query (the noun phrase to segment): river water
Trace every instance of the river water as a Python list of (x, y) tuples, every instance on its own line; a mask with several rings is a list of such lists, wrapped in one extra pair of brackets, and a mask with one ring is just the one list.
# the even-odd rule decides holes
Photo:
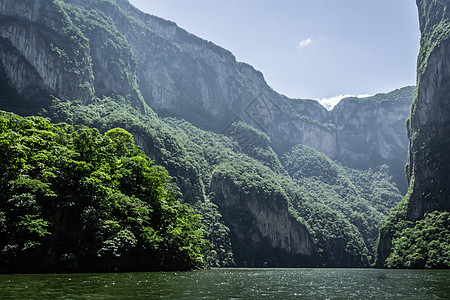
[(195, 299), (450, 299), (450, 270), (388, 270), (366, 269), (213, 269), (209, 270), (190, 272), (135, 273), (101, 274), (56, 274), (34, 275), (0, 275), (0, 299)]

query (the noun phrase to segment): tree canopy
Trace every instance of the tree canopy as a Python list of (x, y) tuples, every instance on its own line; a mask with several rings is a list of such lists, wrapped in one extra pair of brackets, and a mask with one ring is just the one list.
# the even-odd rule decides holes
[(133, 136), (122, 128), (114, 128), (102, 134), (96, 129), (72, 126), (64, 123), (52, 124), (46, 119), (39, 117), (21, 117), (7, 113), (0, 113), (0, 264), (3, 271), (38, 271), (43, 268), (47, 271), (99, 271), (132, 270), (189, 269), (202, 267), (205, 263), (203, 255), (208, 245), (203, 237), (205, 230), (199, 215), (195, 214), (190, 206), (177, 200), (177, 188), (164, 168), (156, 165), (134, 143)]

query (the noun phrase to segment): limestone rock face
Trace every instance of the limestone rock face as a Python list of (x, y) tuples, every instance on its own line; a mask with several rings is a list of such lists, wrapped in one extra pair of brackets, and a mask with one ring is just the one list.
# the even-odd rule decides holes
[(423, 217), (424, 213), (436, 210), (450, 210), (450, 201), (449, 197), (450, 187), (450, 96), (450, 40), (449, 36), (450, 16), (450, 1), (440, 0), (428, 1), (418, 0), (417, 4), (419, 9), (420, 25), (422, 35), (421, 46), (418, 63), (418, 75), (417, 94), (412, 106), (410, 119), (408, 121), (408, 134), (410, 142), (407, 174), (409, 182), (410, 194), (407, 212), (408, 219), (415, 220)]
[[(160, 114), (180, 117), (202, 128), (225, 134), (232, 121), (243, 121), (264, 132), (271, 138), (272, 146), (277, 153), (281, 154), (298, 144), (310, 146), (332, 158), (352, 167), (365, 168), (386, 164), (391, 166), (396, 181), (401, 188), (405, 190), (404, 168), (408, 144), (404, 125), (409, 112), (414, 88), (408, 87), (392, 93), (384, 94), (358, 101), (358, 99), (347, 99), (330, 113), (316, 101), (301, 99), (289, 99), (277, 93), (268, 86), (261, 73), (245, 63), (237, 62), (234, 56), (228, 51), (188, 33), (171, 22), (143, 13), (130, 6), (124, 1), (116, 1), (121, 9), (138, 19), (155, 33), (144, 40), (137, 40), (130, 30), (118, 26), (119, 31), (124, 32), (138, 60), (138, 71), (142, 94), (148, 104)], [(163, 52), (154, 46), (162, 44), (165, 48)], [(358, 132), (358, 125), (362, 126)]]
[[(240, 266), (259, 267), (266, 265), (287, 266), (315, 266), (317, 259), (314, 242), (306, 227), (289, 214), (286, 200), (281, 196), (263, 202), (259, 193), (251, 193), (247, 195), (238, 192), (231, 181), (213, 178), (210, 190), (216, 194), (216, 202), (225, 218), (226, 224), (231, 229), (231, 241), (237, 255), (235, 256), (236, 264)], [(268, 257), (274, 261), (267, 261)]]
[[(51, 95), (65, 101), (79, 101), (84, 104), (91, 102), (94, 97), (117, 95), (125, 97), (136, 107), (142, 108), (142, 97), (138, 88), (136, 72), (136, 59), (127, 42), (119, 32), (113, 28), (108, 17), (96, 14), (88, 15), (90, 11), (74, 3), (43, 0), (36, 1), (14, 0), (1, 0), (0, 45), (3, 50), (0, 59), (0, 72), (6, 83), (3, 89), (11, 90), (28, 109), (30, 113), (36, 113), (36, 107), (42, 107), (49, 103), (34, 103), (38, 97), (49, 99)], [(16, 110), (21, 105), (11, 103), (12, 110)], [(107, 8), (107, 2), (102, 3)]]
[(405, 134), (405, 117), (409, 114), (411, 101), (415, 87), (406, 87), (387, 94), (381, 94), (365, 99), (350, 98), (344, 99), (331, 111), (333, 122), (338, 128), (338, 158), (343, 164), (354, 168), (363, 169), (383, 164), (390, 165), (393, 178), (402, 192), (406, 192), (407, 185), (404, 173), (408, 148), (408, 140)]
[[(354, 99), (347, 99), (330, 113), (314, 100), (290, 99), (277, 93), (269, 87), (261, 73), (248, 64), (237, 62), (232, 53), (185, 31), (174, 23), (143, 13), (135, 8), (126, 0), (109, 1), (68, 0), (57, 2), (46, 0), (33, 1), (19, 0), (0, 0), (2, 22), (0, 46), (3, 50), (0, 65), (0, 74), (8, 84), (0, 88), (16, 93), (23, 102), (29, 104), (37, 100), (36, 95), (53, 95), (63, 100), (79, 100), (86, 104), (94, 97), (121, 95), (136, 107), (143, 108), (143, 101), (162, 116), (172, 116), (182, 118), (201, 128), (225, 134), (232, 121), (242, 121), (268, 134), (274, 149), (280, 155), (299, 143), (310, 146), (347, 165), (354, 167), (365, 168), (386, 163), (395, 169), (394, 174), (403, 172), (404, 159), (406, 152), (405, 130), (399, 124), (405, 121), (412, 97), (406, 101), (393, 101), (388, 113), (382, 106), (365, 105)], [(392, 98), (390, 94), (386, 94), (387, 99)]]
[(377, 255), (377, 266), (384, 267), (386, 260), (390, 255), (393, 239), (398, 238), (396, 230), (402, 230), (402, 221), (416, 221), (424, 218), (426, 213), (437, 211), (446, 211), (450, 210), (450, 150), (450, 28), (450, 0), (417, 0), (419, 13), (421, 36), (421, 47), (418, 60), (417, 77), (417, 87), (409, 118), (407, 122), (407, 130), (409, 141), (408, 161), (406, 169), (409, 186), (407, 194), (402, 202), (393, 211), (381, 229)]
[(7, 80), (9, 88), (14, 90), (26, 106), (33, 107), (33, 101), (43, 93), (56, 95), (66, 100), (79, 100), (86, 104), (92, 98), (93, 94), (90, 88), (92, 81), (92, 70), (88, 43), (77, 31), (69, 26), (70, 20), (63, 13), (58, 5), (51, 1), (41, 0), (34, 1), (14, 0), (1, 0), (0, 45), (2, 49), (0, 60), (0, 72)]

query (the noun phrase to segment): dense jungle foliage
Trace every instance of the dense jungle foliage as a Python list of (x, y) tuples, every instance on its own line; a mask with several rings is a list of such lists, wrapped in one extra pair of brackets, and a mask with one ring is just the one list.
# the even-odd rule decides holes
[[(106, 136), (111, 128), (124, 128), (131, 133), (139, 146), (159, 164), (166, 168), (178, 187), (181, 199), (192, 206), (196, 213), (202, 216), (204, 238), (210, 242), (208, 250), (199, 242), (196, 252), (198, 260), (204, 253), (204, 259), (208, 266), (243, 266), (249, 255), (254, 257), (259, 250), (245, 244), (243, 248), (237, 233), (230, 233), (230, 226), (234, 220), (224, 215), (210, 186), (214, 178), (230, 178), (234, 189), (243, 195), (257, 195), (261, 202), (273, 201), (273, 191), (282, 196), (278, 198), (297, 221), (307, 227), (315, 243), (313, 256), (310, 261), (316, 266), (368, 266), (374, 257), (374, 242), (377, 236), (377, 228), (388, 211), (402, 197), (391, 181), (385, 168), (362, 171), (345, 168), (309, 147), (297, 146), (280, 160), (270, 146), (270, 139), (262, 132), (242, 123), (234, 123), (234, 129), (247, 133), (254, 137), (251, 144), (240, 145), (241, 140), (232, 135), (228, 137), (200, 129), (187, 122), (171, 118), (160, 119), (153, 114), (145, 114), (125, 104), (122, 97), (106, 98), (96, 99), (88, 105), (54, 98), (51, 107), (41, 112), (55, 122), (65, 121), (74, 126), (85, 125), (99, 130), (83, 128), (87, 131), (94, 130), (99, 137), (101, 131)], [(283, 261), (281, 253), (269, 253), (273, 258), (261, 257), (261, 264), (249, 266), (261, 266), (268, 261), (277, 266)], [(182, 266), (191, 267), (199, 265), (199, 260)], [(66, 256), (77, 260), (69, 252)], [(131, 265), (122, 258), (123, 265)], [(114, 181), (114, 175), (106, 173), (110, 177)], [(99, 162), (97, 167), (104, 172)], [(139, 151), (131, 147), (128, 151)], [(102, 177), (98, 180), (107, 180)]]
[[(398, 268), (450, 268), (450, 216), (448, 211), (434, 211), (426, 214), (420, 219), (413, 221), (407, 219), (407, 211), (408, 201), (411, 191), (409, 191), (402, 201), (395, 207), (391, 211), (386, 219), (381, 225), (376, 258), (375, 265), (379, 267)], [(380, 252), (385, 248), (386, 239), (389, 244), (389, 251), (384, 261), (382, 259), (385, 254)]]
[[(380, 223), (401, 197), (385, 166), (362, 171), (346, 168), (314, 149), (303, 146), (282, 145), (277, 153), (268, 134), (243, 122), (231, 123), (226, 134), (218, 134), (178, 118), (165, 118), (151, 110), (152, 101), (170, 101), (165, 92), (184, 100), (180, 108), (199, 118), (204, 118), (202, 108), (191, 105), (199, 93), (186, 78), (191, 76), (199, 63), (185, 54), (177, 43), (159, 34), (123, 8), (126, 1), (47, 0), (44, 13), (49, 13), (39, 26), (45, 45), (51, 50), (45, 54), (59, 64), (48, 68), (49, 75), (57, 77), (63, 86), (59, 90), (49, 91), (47, 87), (28, 87), (26, 95), (18, 95), (0, 69), (0, 109), (44, 117), (23, 118), (7, 113), (1, 113), (1, 142), (0, 271), (45, 271), (189, 269), (205, 266), (288, 266), (363, 267), (373, 262), (375, 242)], [(264, 233), (255, 216), (268, 207), (275, 216), (286, 216), (295, 225), (306, 229), (312, 250), (308, 257), (298, 257), (272, 246), (274, 237), (284, 241), (288, 238)], [(336, 130), (325, 111), (316, 101), (282, 98), (281, 107), (286, 117), (318, 126), (329, 132)], [(166, 70), (173, 71), (178, 84), (172, 92), (159, 85), (154, 91), (143, 84), (148, 78), (161, 75), (156, 85), (163, 84)], [(238, 72), (242, 79), (229, 85), (231, 94), (248, 93), (244, 75)], [(208, 79), (217, 71), (200, 62), (203, 76)], [(148, 60), (157, 60), (150, 68), (138, 62), (138, 54)], [(267, 222), (265, 227), (284, 233), (274, 219)], [(223, 54), (227, 51), (207, 42), (205, 48)], [(176, 35), (197, 40), (194, 36), (177, 29)], [(233, 207), (224, 203), (233, 197), (241, 199)], [(374, 106), (384, 102), (384, 95), (371, 100)], [(320, 121), (316, 120), (314, 107), (321, 107)], [(35, 24), (22, 19), (16, 22), (34, 28)], [(249, 200), (254, 200), (253, 212), (249, 212)], [(18, 0), (21, 5), (28, 6), (30, 1)], [(34, 66), (26, 65), (32, 74)], [(208, 115), (205, 120), (214, 122)]]
[[(225, 182), (231, 182), (232, 189), (237, 191), (245, 198), (256, 196), (261, 203), (277, 201), (274, 194), (279, 194), (291, 213), (298, 221), (309, 228), (316, 244), (317, 266), (367, 266), (373, 261), (379, 225), (393, 206), (401, 200), (401, 195), (391, 180), (386, 166), (363, 171), (345, 168), (314, 149), (299, 145), (295, 147), (280, 160), (270, 146), (270, 139), (262, 132), (242, 123), (237, 123), (233, 126), (242, 135), (246, 129), (252, 141), (249, 145), (246, 139), (238, 139), (235, 135), (231, 135), (233, 143), (219, 135), (201, 130), (185, 122), (166, 118), (165, 122), (172, 126), (177, 137), (183, 137), (183, 143), (196, 162), (202, 162), (201, 170), (206, 171), (204, 177), (206, 187), (211, 186), (211, 180), (219, 178)], [(322, 174), (334, 172), (329, 178), (322, 177)], [(237, 238), (232, 239), (232, 244), (238, 243)], [(238, 265), (243, 261), (238, 259)]]
[(328, 206), (335, 211), (344, 215), (347, 220), (358, 229), (371, 255), (370, 260), (374, 260), (372, 256), (375, 250), (378, 236), (379, 225), (393, 206), (401, 200), (401, 196), (394, 184), (390, 180), (389, 173), (386, 166), (382, 166), (376, 169), (370, 169), (363, 171), (343, 167), (322, 154), (307, 146), (298, 145), (284, 156), (283, 163), (295, 182), (306, 189), (315, 196), (315, 200)]
[(386, 260), (386, 267), (393, 268), (450, 268), (450, 214), (447, 212), (434, 211), (434, 212), (425, 214), (424, 218), (415, 222), (403, 220), (395, 224), (396, 231), (393, 236), (391, 252), (389, 256)]
[(205, 230), (198, 216), (188, 204), (182, 204), (177, 198), (177, 190), (166, 170), (154, 164), (135, 144), (131, 134), (120, 128), (109, 129), (104, 135), (96, 129), (84, 127), (74, 127), (64, 123), (52, 124), (46, 119), (38, 117), (23, 118), (9, 113), (1, 113), (0, 118), (0, 263), (2, 271), (35, 271), (39, 268), (43, 271), (92, 271), (190, 269), (205, 266), (203, 254), (208, 246), (203, 238)]

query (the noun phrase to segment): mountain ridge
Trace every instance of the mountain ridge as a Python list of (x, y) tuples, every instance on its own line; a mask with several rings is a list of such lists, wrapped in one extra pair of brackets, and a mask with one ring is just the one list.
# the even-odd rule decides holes
[[(234, 120), (241, 120), (265, 132), (271, 137), (275, 151), (281, 155), (297, 143), (308, 145), (347, 165), (349, 161), (341, 157), (338, 139), (345, 140), (347, 136), (338, 137), (340, 130), (330, 128), (335, 118), (333, 112), (329, 112), (314, 100), (290, 99), (277, 93), (267, 85), (261, 72), (257, 71), (248, 64), (237, 62), (231, 52), (195, 36), (178, 27), (172, 22), (143, 13), (130, 5), (128, 1), (96, 1), (72, 0), (58, 3), (71, 6), (71, 10), (78, 10), (77, 16), (87, 15), (95, 21), (88, 22), (86, 17), (72, 19), (84, 29), (84, 34), (74, 29), (78, 36), (82, 36), (90, 42), (85, 48), (85, 53), (92, 52), (85, 57), (97, 57), (91, 63), (87, 62), (86, 71), (89, 75), (78, 79), (83, 89), (69, 97), (47, 84), (56, 97), (67, 99), (78, 98), (85, 104), (89, 97), (82, 96), (86, 87), (89, 95), (95, 92), (97, 97), (123, 94), (136, 107), (143, 109), (144, 102), (160, 115), (182, 118), (201, 128), (223, 133)], [(129, 57), (132, 64), (127, 66), (118, 66), (108, 63), (108, 56), (103, 57), (97, 48)], [(101, 23), (108, 24), (108, 31), (99, 35), (92, 35), (92, 30), (97, 29)], [(118, 36), (119, 44), (104, 45), (112, 36)], [(109, 13), (111, 17), (88, 12), (92, 8)], [(383, 163), (390, 164), (391, 158), (387, 158), (381, 153), (377, 153)], [(407, 141), (403, 139), (400, 154), (406, 153)], [(370, 157), (366, 157), (364, 167), (373, 167)], [(396, 168), (405, 161), (402, 155), (398, 155)], [(406, 112), (408, 104), (404, 103), (401, 116), (406, 119)], [(71, 53), (65, 49), (49, 49), (49, 53), (56, 51)], [(41, 77), (46, 78), (46, 71), (41, 69)], [(80, 22), (89, 23), (92, 29)], [(404, 188), (398, 178), (399, 187)], [(134, 13), (127, 17), (126, 12)], [(35, 3), (47, 3), (41, 0)], [(119, 69), (127, 70), (124, 74)], [(13, 37), (5, 37), (14, 41)], [(343, 103), (351, 102), (345, 99)]]
[[(40, 114), (56, 122), (90, 126), (105, 132), (114, 127), (123, 127), (132, 134), (137, 144), (153, 159), (168, 170), (179, 188), (180, 198), (202, 214), (208, 229), (205, 233), (212, 246), (206, 257), (210, 264), (216, 266), (330, 266), (343, 267), (368, 266), (373, 258), (378, 225), (391, 207), (400, 200), (400, 193), (391, 180), (393, 167), (401, 174), (408, 146), (404, 126), (414, 87), (407, 87), (378, 97), (388, 99), (377, 104), (373, 97), (364, 101), (348, 99), (331, 113), (314, 100), (290, 99), (277, 93), (267, 85), (262, 74), (249, 65), (237, 62), (230, 52), (179, 29), (174, 23), (140, 13), (126, 1), (98, 0), (38, 0), (33, 3), (23, 0), (0, 0), (0, 7), (9, 7), (2, 14), (0, 47), (4, 49), (0, 62), (0, 90), (13, 91), (0, 95), (0, 108), (24, 114)], [(292, 160), (302, 161), (308, 157), (312, 158), (308, 177), (295, 178), (287, 172), (287, 163)], [(38, 81), (25, 93), (21, 85), (29, 74), (37, 74)], [(353, 170), (345, 166), (355, 155), (361, 161), (361, 170)], [(332, 182), (322, 182), (320, 177), (330, 165), (337, 171), (328, 176)], [(11, 57), (23, 60), (23, 68), (12, 68)], [(379, 151), (383, 142), (391, 147), (393, 155)], [(32, 57), (37, 47), (43, 58), (37, 62)], [(58, 29), (54, 20), (63, 20)], [(341, 160), (343, 152), (351, 159)], [(31, 39), (27, 46), (20, 39)], [(60, 91), (67, 84), (71, 89)], [(401, 177), (396, 184), (401, 188)], [(344, 110), (348, 116), (338, 114)], [(386, 162), (390, 167), (381, 167)]]

